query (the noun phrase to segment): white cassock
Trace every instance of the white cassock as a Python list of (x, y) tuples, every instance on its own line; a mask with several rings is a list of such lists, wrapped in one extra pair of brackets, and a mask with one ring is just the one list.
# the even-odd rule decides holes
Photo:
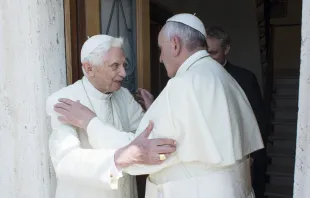
[(123, 170), (131, 175), (150, 174), (146, 186), (146, 198), (153, 198), (253, 198), (254, 194), (251, 186), (249, 154), (264, 147), (262, 141), (257, 123), (251, 107), (243, 91), (234, 79), (226, 72), (224, 68), (211, 58), (206, 51), (202, 50), (195, 53), (184, 62), (177, 72), (176, 76), (169, 80), (167, 85), (145, 114), (138, 128), (136, 135), (140, 134), (148, 124), (149, 120), (154, 120), (154, 128), (149, 138), (171, 138), (177, 140), (177, 151), (160, 165), (151, 166), (145, 165), (134, 165)]
[[(51, 123), (53, 131), (49, 141), (50, 154), (57, 178), (56, 198), (137, 198), (135, 177), (118, 172), (115, 166), (114, 159), (114, 151), (128, 144), (134, 138), (134, 134), (140, 122), (143, 115), (143, 110), (135, 100), (127, 89), (123, 88), (111, 95), (103, 94), (93, 87), (85, 76), (83, 79), (78, 81), (74, 84), (64, 88), (51, 95), (47, 100), (46, 106), (48, 115), (51, 115)], [(54, 104), (58, 103), (58, 98), (68, 98), (75, 101), (78, 100), (84, 105), (93, 110), (97, 115), (97, 119), (104, 123), (106, 127), (111, 126), (112, 131), (104, 136), (104, 137), (112, 141), (99, 141), (103, 138), (99, 133), (87, 133), (83, 130), (62, 123), (57, 120), (58, 115), (53, 109)], [(118, 132), (116, 137), (113, 136), (116, 128)]]

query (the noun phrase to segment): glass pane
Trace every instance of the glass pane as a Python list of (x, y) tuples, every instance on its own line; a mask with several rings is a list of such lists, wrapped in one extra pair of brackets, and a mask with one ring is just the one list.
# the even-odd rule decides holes
[(128, 66), (126, 70), (127, 76), (122, 86), (128, 88), (133, 93), (136, 89), (136, 54), (135, 23), (135, 0), (101, 0), (101, 33), (106, 34), (117, 37), (124, 37), (124, 49), (127, 61), (128, 61)]

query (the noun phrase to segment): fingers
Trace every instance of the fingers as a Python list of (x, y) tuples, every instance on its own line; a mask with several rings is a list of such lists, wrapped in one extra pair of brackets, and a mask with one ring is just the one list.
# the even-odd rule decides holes
[(168, 159), (171, 155), (172, 154), (164, 154), (165, 157), (166, 158), (161, 160), (160, 155), (164, 153), (160, 153), (158, 154), (154, 154), (151, 158), (150, 162), (148, 163), (151, 165), (157, 165), (162, 163)]
[(61, 108), (56, 107), (55, 106), (54, 111), (64, 116), (67, 116), (69, 112), (68, 110)]
[(62, 109), (68, 111), (69, 111), (69, 109), (71, 106), (65, 103), (58, 103), (54, 105), (54, 109)]
[(144, 100), (142, 96), (140, 95), (136, 95), (136, 99), (140, 104), (141, 102), (144, 103)]
[[(76, 102), (75, 102), (69, 99), (66, 99), (60, 98), (59, 101), (60, 102), (54, 105), (54, 110), (57, 109), (62, 109), (68, 111), (70, 111), (73, 105), (75, 104), (79, 105), (83, 106), (82, 105), (78, 99)], [(76, 108), (79, 106), (74, 107)]]
[(156, 138), (158, 139), (154, 139), (152, 140), (154, 144), (158, 146), (165, 145), (174, 146), (176, 145), (176, 141), (172, 139), (164, 138)]
[(144, 89), (143, 94), (149, 97), (150, 98), (154, 97), (153, 96), (149, 91), (145, 90)]
[(170, 154), (163, 154), (165, 155), (165, 159), (161, 160), (160, 158), (160, 154), (157, 154), (154, 161), (154, 164), (158, 164), (156, 165), (163, 163), (165, 161), (166, 161), (167, 158), (170, 157)]
[(144, 101), (138, 100), (138, 102), (143, 108), (145, 105)]
[(59, 121), (65, 123), (69, 123), (69, 119), (68, 121), (67, 117), (63, 116), (59, 116), (58, 119)]
[(148, 97), (149, 96), (146, 90), (141, 90), (141, 97), (144, 99)]
[(154, 96), (147, 90), (146, 89), (138, 88), (137, 96), (144, 99), (145, 98), (150, 98)]
[(143, 136), (147, 138), (150, 134), (153, 129), (154, 123), (151, 121), (149, 121), (149, 124), (145, 130), (144, 129)]
[(64, 103), (68, 105), (74, 105), (75, 103), (75, 102), (69, 99), (65, 98), (61, 98), (57, 101)]
[(146, 89), (141, 88), (138, 88), (137, 92), (139, 93), (140, 92)]
[(143, 99), (141, 93), (139, 92), (135, 95), (137, 99)]
[(158, 153), (169, 154), (174, 153), (176, 151), (176, 147), (174, 146), (170, 146), (164, 145), (166, 146), (157, 146), (154, 151), (154, 152)]

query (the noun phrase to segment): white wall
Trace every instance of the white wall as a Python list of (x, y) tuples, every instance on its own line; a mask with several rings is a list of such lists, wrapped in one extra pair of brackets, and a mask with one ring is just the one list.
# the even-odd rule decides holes
[(205, 26), (216, 25), (223, 27), (230, 35), (232, 40), (232, 48), (228, 58), (232, 63), (252, 71), (256, 76), (261, 85), (261, 68), (258, 36), (258, 29), (256, 17), (256, 9), (254, 1), (246, 0), (233, 0), (235, 1), (227, 0), (191, 0), (193, 1), (185, 0), (151, 0), (154, 2), (160, 3), (176, 13), (183, 12), (196, 13), (197, 16), (204, 22)]
[(64, 35), (63, 1), (59, 0), (50, 1), (36, 0), (38, 1), (14, 0), (0, 0), (0, 112), (1, 110), (0, 120), (0, 198), (50, 198), (54, 197), (55, 180), (52, 167), (49, 162), (48, 141), (50, 129), (45, 110), (45, 100), (48, 95), (66, 84), (66, 79)]
[(304, 0), (302, 4), (303, 5), (302, 16), (302, 31), (301, 60), (300, 70), (299, 93), (299, 110), (298, 114), (297, 135), (296, 156), (294, 176), (294, 198), (309, 198), (310, 192), (310, 170), (309, 166), (310, 162), (310, 129), (309, 125), (310, 117), (310, 102), (309, 104), (310, 96), (310, 85), (309, 81), (310, 77), (310, 19), (310, 0)]

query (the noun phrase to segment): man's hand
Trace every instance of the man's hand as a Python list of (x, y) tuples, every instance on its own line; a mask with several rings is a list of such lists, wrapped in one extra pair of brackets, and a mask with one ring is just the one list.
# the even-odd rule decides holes
[(153, 124), (150, 120), (148, 127), (134, 140), (127, 146), (116, 151), (115, 154), (115, 163), (118, 170), (129, 166), (135, 164), (141, 164), (152, 165), (161, 164), (164, 160), (160, 160), (160, 154), (164, 154), (167, 159), (176, 149), (176, 144), (174, 140), (170, 139), (161, 138), (157, 139), (148, 139), (148, 137), (151, 132), (153, 128)]
[(57, 103), (54, 107), (55, 112), (56, 112), (62, 115), (57, 118), (62, 122), (67, 123), (80, 128), (86, 129), (89, 123), (96, 115), (95, 113), (85, 106), (83, 105), (78, 101), (75, 102), (69, 99), (60, 98), (59, 101), (61, 103)]
[(140, 88), (139, 87), (137, 94), (136, 93), (136, 98), (139, 104), (146, 110), (149, 108), (154, 101), (154, 96), (148, 91), (144, 89)]

